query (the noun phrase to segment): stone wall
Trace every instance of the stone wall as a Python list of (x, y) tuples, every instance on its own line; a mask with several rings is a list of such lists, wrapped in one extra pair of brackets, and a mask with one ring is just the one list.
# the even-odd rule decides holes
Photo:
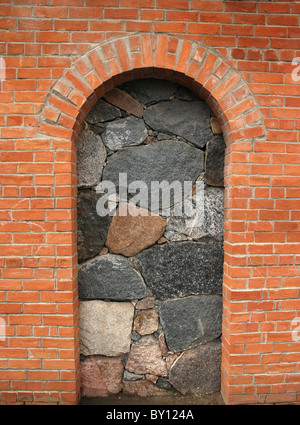
[[(223, 176), (225, 144), (218, 123), (205, 103), (182, 86), (163, 80), (148, 79), (133, 81), (111, 91), (95, 105), (86, 118), (85, 125), (78, 141), (78, 238), (82, 396), (89, 397), (123, 393), (144, 396), (164, 394), (168, 391), (177, 391), (183, 394), (196, 393), (209, 394), (220, 390), (223, 251), (223, 207), (224, 197)], [(177, 214), (176, 203), (167, 212), (160, 204), (155, 214), (146, 214), (151, 198), (151, 181), (192, 181), (195, 189), (197, 183), (203, 182), (203, 213), (197, 226), (190, 227), (189, 216)], [(120, 191), (119, 173), (127, 173), (127, 184), (141, 180), (148, 186), (148, 205), (134, 206), (131, 198), (117, 199), (114, 215), (100, 216), (97, 212), (98, 202), (104, 195), (95, 190), (101, 181), (112, 181)], [(181, 200), (185, 207), (196, 203), (194, 190)], [(127, 216), (121, 213), (123, 207), (128, 209)]]

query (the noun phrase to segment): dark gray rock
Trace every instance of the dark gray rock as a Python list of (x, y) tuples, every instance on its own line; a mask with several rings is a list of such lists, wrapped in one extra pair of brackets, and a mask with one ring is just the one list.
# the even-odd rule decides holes
[(86, 118), (86, 121), (91, 124), (95, 124), (104, 122), (111, 121), (122, 116), (120, 110), (102, 99), (99, 99), (92, 109), (91, 109)]
[(167, 379), (160, 377), (159, 377), (157, 381), (156, 386), (160, 388), (161, 389), (167, 390), (171, 388), (171, 385)]
[(213, 136), (210, 124), (210, 110), (204, 101), (187, 102), (182, 100), (175, 99), (170, 101), (160, 103), (147, 108), (144, 113), (144, 120), (149, 127), (156, 131), (171, 133), (181, 137), (198, 147), (202, 148)]
[(220, 390), (221, 374), (221, 343), (219, 339), (217, 339), (184, 352), (172, 365), (169, 376), (169, 380), (173, 387), (183, 394), (212, 394)]
[(139, 253), (136, 257), (138, 263), (142, 274), (148, 287), (152, 290), (154, 296), (161, 301), (169, 298), (182, 297), (189, 295), (204, 294), (222, 294), (223, 268), (223, 247), (216, 244), (210, 244), (199, 242), (183, 242), (171, 242), (160, 245), (155, 245)]
[(198, 101), (200, 100), (199, 96), (190, 90), (185, 87), (181, 86), (180, 86), (177, 91), (175, 97), (177, 99), (188, 101)]
[(103, 142), (109, 149), (113, 151), (129, 146), (135, 146), (141, 144), (146, 138), (148, 134), (147, 129), (145, 125), (143, 120), (138, 118), (134, 116), (130, 116), (125, 118), (108, 123), (102, 137)]
[(105, 125), (101, 123), (97, 123), (99, 124), (89, 124), (89, 129), (93, 131), (95, 134), (100, 135), (105, 131)]
[(78, 274), (79, 284), (79, 299), (98, 299), (127, 300), (140, 299), (150, 295), (140, 275), (130, 264), (126, 258), (116, 255), (108, 254), (103, 256), (99, 256), (81, 265), (80, 265)]
[(197, 241), (212, 239), (220, 242), (223, 240), (224, 222), (224, 189), (220, 187), (211, 187), (207, 186), (204, 189), (201, 201), (198, 206), (195, 202), (195, 195), (186, 198), (183, 205), (183, 211), (189, 211), (191, 204), (194, 208), (194, 210), (189, 212), (196, 211), (193, 216), (184, 214), (180, 216), (175, 216), (173, 210), (167, 220), (167, 225), (165, 235), (169, 240), (184, 240), (184, 238), (188, 236)]
[(80, 188), (96, 186), (100, 181), (104, 164), (106, 159), (106, 150), (104, 145), (102, 142), (101, 137), (94, 132), (89, 129), (84, 131), (79, 135), (77, 143), (77, 163), (78, 185)]
[(78, 248), (78, 259), (81, 261), (94, 257), (99, 254), (105, 243), (112, 217), (108, 216), (109, 215), (102, 217), (97, 214), (96, 207), (97, 202), (100, 197), (94, 190), (83, 190), (78, 192), (77, 207), (77, 224), (78, 238), (77, 242)]
[(215, 136), (208, 142), (206, 150), (205, 169), (204, 179), (206, 184), (213, 186), (224, 186), (224, 165), (225, 149), (226, 147), (224, 139), (222, 135)]
[(222, 295), (200, 295), (166, 301), (162, 303), (159, 310), (161, 323), (164, 329), (166, 342), (170, 351), (182, 351), (187, 349), (214, 339), (221, 335), (222, 327)]
[(167, 100), (177, 91), (178, 85), (169, 81), (165, 80), (155, 79), (142, 79), (129, 82), (122, 85), (122, 89), (126, 91), (133, 97), (143, 104), (147, 106), (160, 101)]
[[(203, 169), (203, 152), (191, 146), (184, 142), (164, 140), (146, 145), (127, 148), (120, 150), (111, 156), (103, 172), (103, 180), (108, 180), (112, 182), (119, 188), (119, 173), (127, 173), (127, 185), (134, 181), (142, 181), (147, 185), (148, 191), (148, 198), (150, 201), (151, 193), (151, 181), (166, 181), (170, 184), (175, 181), (179, 181), (183, 186), (183, 181), (190, 181), (194, 182)], [(147, 205), (139, 205), (143, 208), (147, 209)], [(153, 208), (153, 212), (157, 211)]]
[(131, 340), (134, 341), (138, 341), (141, 337), (137, 332), (133, 331), (132, 330), (131, 336)]

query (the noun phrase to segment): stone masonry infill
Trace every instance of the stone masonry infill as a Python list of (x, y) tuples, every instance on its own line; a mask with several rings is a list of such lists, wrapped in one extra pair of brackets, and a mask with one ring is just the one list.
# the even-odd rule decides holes
[[(99, 100), (87, 116), (84, 127), (78, 141), (78, 201), (79, 313), (82, 395), (89, 397), (103, 397), (120, 393), (141, 397), (166, 395), (170, 391), (186, 394), (209, 394), (220, 390), (220, 375), (222, 308), (223, 241), (224, 165), (225, 143), (218, 123), (205, 103), (187, 89), (169, 81), (149, 79), (129, 82), (111, 91)], [(120, 216), (118, 198), (115, 208), (115, 216), (98, 216), (96, 207), (103, 194), (96, 192), (97, 185), (104, 180), (110, 180), (118, 187), (119, 173), (127, 173), (128, 183), (142, 179), (150, 188), (151, 181), (191, 181), (204, 183), (204, 210), (196, 227), (189, 227), (188, 216), (176, 216), (176, 209), (173, 205), (168, 216), (159, 208), (154, 215)], [(183, 206), (195, 204), (195, 191), (182, 198)], [(143, 210), (131, 204), (129, 196), (124, 202), (132, 213)], [(148, 192), (148, 205), (150, 209), (151, 191)]]

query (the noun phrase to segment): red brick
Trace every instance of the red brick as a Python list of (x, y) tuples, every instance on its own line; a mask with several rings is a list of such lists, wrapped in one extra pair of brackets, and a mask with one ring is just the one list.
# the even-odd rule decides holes
[(192, 9), (205, 10), (212, 10), (219, 11), (223, 10), (223, 1), (218, 1), (220, 0), (215, 1), (201, 0), (192, 0), (191, 3), (191, 5)]
[[(156, 8), (157, 7), (158, 8), (187, 9), (188, 9), (189, 4), (188, 0), (157, 0)], [(122, 0), (125, 1), (133, 2), (135, 3), (135, 7), (139, 5), (139, 1), (137, 0)], [(150, 7), (148, 6), (143, 4), (143, 7)], [(153, 4), (153, 0), (152, 1), (152, 6)], [(147, 0), (150, 1), (152, 0)]]

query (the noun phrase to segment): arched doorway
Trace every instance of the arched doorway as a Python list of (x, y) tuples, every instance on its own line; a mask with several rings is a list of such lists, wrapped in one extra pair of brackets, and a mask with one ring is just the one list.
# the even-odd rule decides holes
[(82, 397), (102, 397), (121, 393), (135, 396), (169, 398), (189, 394), (206, 395), (220, 392), (221, 372), (222, 292), (223, 273), (224, 169), (225, 144), (220, 128), (206, 103), (192, 92), (176, 83), (158, 79), (141, 79), (132, 81), (110, 91), (98, 101), (88, 114), (77, 142), (78, 198), (79, 315)]
[[(238, 187), (247, 185), (248, 171), (240, 166), (237, 152), (251, 151), (255, 138), (264, 136), (263, 121), (255, 100), (244, 80), (214, 51), (198, 43), (168, 35), (141, 34), (127, 36), (106, 42), (79, 58), (69, 70), (59, 79), (50, 92), (42, 112), (38, 137), (51, 139), (54, 152), (64, 151), (69, 156), (69, 167), (56, 168), (56, 188), (68, 186), (70, 218), (76, 224), (76, 141), (85, 117), (97, 100), (114, 87), (131, 80), (149, 77), (157, 77), (177, 82), (189, 88), (207, 102), (216, 116), (222, 128), (226, 143), (225, 170), (225, 219), (223, 295), (222, 386), (223, 397), (229, 403), (234, 393), (235, 372), (229, 367), (234, 361), (234, 353), (231, 349), (231, 313), (235, 311), (234, 302), (238, 299), (243, 299), (243, 294), (247, 289), (241, 280), (244, 266), (234, 261), (236, 256), (244, 254), (243, 247), (233, 238), (235, 230), (232, 220), (239, 214), (232, 214), (233, 199), (239, 196)], [(73, 387), (68, 386), (70, 393), (79, 394), (79, 344), (78, 321), (77, 252), (76, 240), (70, 236), (62, 248), (57, 251), (58, 256), (63, 256), (64, 261), (59, 261), (56, 269), (58, 278), (67, 278), (70, 283), (64, 290), (73, 296), (72, 306), (67, 311), (62, 333), (65, 337), (66, 333), (74, 350), (74, 372)], [(247, 220), (247, 215), (240, 211), (239, 221)]]

